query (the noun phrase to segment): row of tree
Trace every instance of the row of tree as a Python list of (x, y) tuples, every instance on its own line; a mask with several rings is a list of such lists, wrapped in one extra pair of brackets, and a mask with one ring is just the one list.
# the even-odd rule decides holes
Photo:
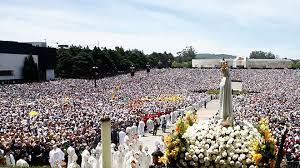
[(57, 50), (57, 59), (56, 74), (61, 77), (69, 78), (73, 78), (92, 77), (94, 74), (93, 68), (94, 66), (98, 67), (97, 71), (101, 76), (116, 75), (114, 74), (129, 72), (131, 66), (134, 66), (136, 70), (146, 69), (148, 63), (151, 68), (155, 68), (182, 67), (191, 67), (191, 61), (195, 56), (195, 51), (192, 47), (188, 47), (180, 52), (178, 57), (174, 57), (173, 54), (165, 52), (161, 53), (154, 52), (148, 55), (145, 54), (141, 51), (136, 49), (130, 50), (125, 50), (121, 47), (115, 47), (115, 49), (111, 49), (95, 47), (92, 50), (87, 47), (75, 46), (71, 46), (69, 49), (61, 48)]
[(115, 47), (115, 49), (111, 49), (95, 47), (92, 50), (87, 47), (76, 46), (72, 46), (67, 49), (62, 48), (57, 50), (57, 59), (56, 74), (61, 77), (70, 78), (80, 78), (93, 77), (94, 73), (93, 67), (95, 66), (98, 67), (97, 71), (100, 76), (105, 76), (114, 75), (120, 73), (126, 73), (130, 71), (130, 67), (134, 66), (136, 70), (146, 69), (148, 63), (151, 68), (155, 68), (182, 67), (191, 67), (191, 59), (195, 57), (195, 50), (191, 47), (186, 48), (180, 52), (178, 57), (174, 57), (173, 54), (165, 52), (161, 53), (154, 52), (148, 55), (145, 54), (141, 51), (136, 49), (130, 50), (125, 50), (121, 47)]
[[(89, 78), (94, 76), (96, 70), (92, 67), (97, 67), (97, 72), (101, 77), (130, 72), (132, 66), (134, 66), (136, 70), (146, 69), (149, 65), (152, 68), (192, 68), (192, 61), (196, 56), (195, 50), (191, 45), (176, 54), (178, 55), (175, 57), (170, 53), (164, 52), (162, 53), (154, 52), (148, 55), (137, 49), (129, 50), (125, 50), (121, 47), (115, 47), (115, 49), (111, 49), (95, 47), (92, 50), (87, 47), (76, 46), (72, 46), (68, 48), (61, 48), (57, 50), (56, 76), (67, 78)], [(31, 55), (25, 59), (23, 70), (24, 79), (31, 81), (37, 80), (38, 76), (38, 68)], [(273, 59), (278, 58), (272, 52), (252, 51), (250, 55), (250, 59)], [(294, 61), (292, 68), (300, 68), (300, 61)]]
[(257, 51), (252, 51), (250, 54), (249, 58), (252, 59), (274, 59), (279, 57), (277, 56), (276, 56), (272, 53), (271, 52)]

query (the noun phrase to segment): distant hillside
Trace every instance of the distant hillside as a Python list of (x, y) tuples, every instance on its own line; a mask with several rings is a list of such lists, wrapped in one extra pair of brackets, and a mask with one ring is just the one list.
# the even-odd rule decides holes
[(221, 58), (230, 59), (235, 59), (236, 57), (236, 56), (225, 54), (215, 54), (203, 53), (201, 54), (196, 54), (196, 57), (194, 58), (199, 59), (223, 59)]

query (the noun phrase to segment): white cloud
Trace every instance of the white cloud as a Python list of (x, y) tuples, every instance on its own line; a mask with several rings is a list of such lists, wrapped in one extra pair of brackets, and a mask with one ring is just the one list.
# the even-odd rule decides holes
[[(117, 46), (122, 46), (126, 48), (136, 48), (144, 50), (147, 54), (153, 51), (165, 51), (175, 53), (186, 46), (193, 45), (198, 52), (224, 53), (247, 56), (254, 49), (261, 49), (267, 51), (273, 51), (277, 54), (290, 57), (296, 57), (298, 53), (295, 43), (289, 43), (281, 46), (279, 41), (270, 41), (266, 40), (267, 45), (260, 43), (249, 45), (247, 34), (241, 37), (242, 30), (235, 29), (230, 32), (226, 32), (228, 29), (223, 29), (223, 23), (233, 27), (255, 27), (257, 30), (261, 24), (277, 25), (287, 27), (298, 27), (300, 19), (298, 13), (299, 2), (288, 0), (290, 1), (267, 0), (263, 1), (253, 0), (225, 0), (227, 1), (215, 0), (206, 1), (202, 0), (169, 0), (159, 1), (147, 0), (141, 1), (129, 0), (110, 4), (95, 11), (86, 9), (72, 8), (71, 3), (69, 8), (54, 8), (50, 6), (49, 8), (38, 8), (38, 6), (4, 5), (0, 5), (0, 17), (1, 23), (0, 32), (1, 40), (32, 41), (41, 41), (46, 38), (50, 45), (56, 46), (56, 42), (70, 44), (75, 44), (95, 46), (99, 40), (101, 46), (106, 46), (110, 48)], [(219, 29), (210, 29), (211, 27), (219, 24)], [(234, 35), (228, 39), (227, 34)], [(129, 3), (130, 1), (139, 2), (138, 4), (134, 3)], [(222, 32), (213, 32), (219, 30)], [(252, 35), (248, 35), (255, 39)]]

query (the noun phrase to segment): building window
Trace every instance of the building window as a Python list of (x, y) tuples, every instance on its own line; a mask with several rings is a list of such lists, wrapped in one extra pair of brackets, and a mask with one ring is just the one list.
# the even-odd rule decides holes
[(12, 76), (13, 75), (13, 71), (9, 70), (0, 70), (0, 76)]

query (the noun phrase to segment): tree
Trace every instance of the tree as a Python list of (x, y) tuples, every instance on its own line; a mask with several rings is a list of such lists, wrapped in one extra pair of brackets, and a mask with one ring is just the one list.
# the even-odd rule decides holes
[(181, 51), (177, 53), (179, 57), (182, 57), (184, 62), (186, 61), (190, 61), (191, 59), (195, 58), (196, 54), (195, 49), (191, 46), (187, 46), (186, 48)]
[(38, 67), (33, 58), (32, 55), (29, 55), (29, 56), (25, 58), (24, 63), (24, 65), (22, 71), (23, 79), (27, 81), (34, 81), (38, 80)]
[(293, 68), (300, 68), (300, 60), (293, 60), (292, 67)]
[(274, 59), (277, 57), (272, 53), (270, 52), (266, 53), (268, 52), (258, 51), (252, 51), (250, 54), (249, 58), (252, 59)]
[[(136, 49), (129, 50), (125, 50), (121, 47), (115, 47), (115, 49), (111, 49), (95, 47), (92, 50), (87, 47), (76, 46), (72, 46), (68, 49), (57, 49), (57, 60), (56, 71), (58, 76), (66, 78), (87, 78), (92, 77), (93, 74), (92, 69), (93, 65), (98, 67), (98, 72), (103, 76), (113, 75), (125, 72), (130, 72), (131, 65), (134, 65), (136, 69), (147, 69), (147, 63), (149, 63), (151, 67), (156, 67), (165, 68), (170, 67), (170, 65), (174, 60), (174, 56), (170, 53), (165, 52), (159, 53), (154, 52), (149, 55), (144, 54), (143, 51)], [(189, 63), (186, 63), (185, 66), (189, 65)]]

